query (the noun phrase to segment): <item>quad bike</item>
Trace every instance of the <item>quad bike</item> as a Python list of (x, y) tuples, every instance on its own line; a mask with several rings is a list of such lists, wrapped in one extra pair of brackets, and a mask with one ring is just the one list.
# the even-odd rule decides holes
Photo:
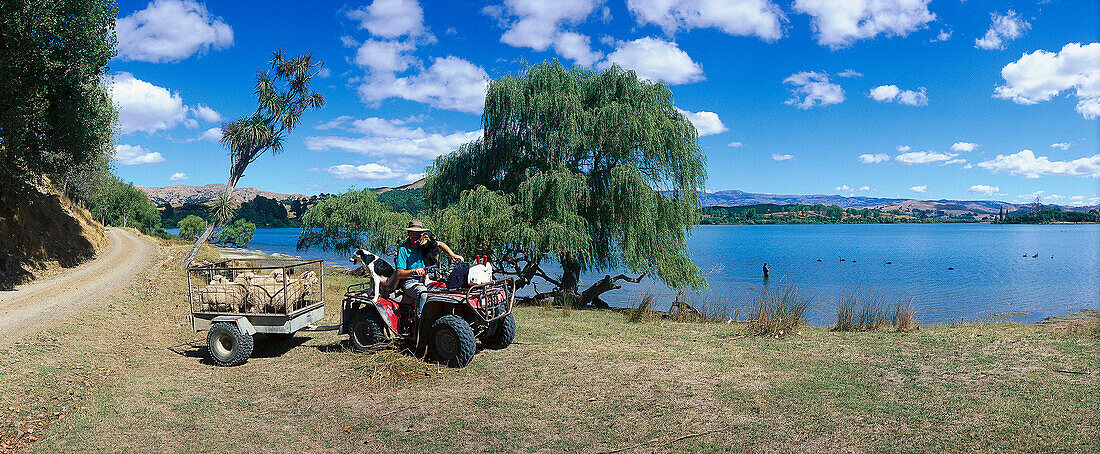
[[(415, 300), (401, 291), (379, 286), (378, 296), (374, 294), (375, 284), (371, 282), (349, 285), (342, 301), (342, 321), (339, 333), (349, 335), (349, 341), (353, 349), (364, 350), (382, 342), (395, 342), (416, 351), (427, 350), (433, 358), (452, 367), (464, 367), (471, 361), (477, 350), (476, 341), (480, 340), (484, 348), (502, 349), (512, 344), (516, 328), (512, 310), (515, 286), (513, 278), (491, 280), (487, 283), (452, 289), (427, 286), (428, 295), (419, 318), (414, 317)], [(441, 270), (432, 268), (427, 275), (439, 275)]]

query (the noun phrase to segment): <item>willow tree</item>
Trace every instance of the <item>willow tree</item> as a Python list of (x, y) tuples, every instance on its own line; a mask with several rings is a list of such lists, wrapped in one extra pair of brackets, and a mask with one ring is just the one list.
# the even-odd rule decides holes
[[(601, 72), (566, 68), (555, 62), (535, 65), (516, 76), (507, 76), (490, 82), (482, 118), (483, 137), (437, 159), (429, 169), (424, 193), (429, 204), (438, 209), (435, 224), (455, 245), (474, 252), (489, 252), (524, 286), (537, 275), (557, 286), (556, 292), (582, 305), (597, 300), (600, 288), (578, 293), (580, 272), (624, 267), (635, 273), (652, 275), (676, 289), (706, 285), (697, 268), (687, 257), (686, 237), (697, 221), (698, 193), (705, 184), (705, 159), (698, 145), (696, 128), (673, 106), (671, 91), (662, 83), (647, 81), (616, 66)], [(512, 216), (509, 220), (487, 226), (469, 212)], [(542, 268), (548, 256), (561, 265), (560, 278)], [(595, 285), (613, 288), (613, 279)]]
[(310, 82), (320, 71), (322, 63), (314, 63), (311, 55), (307, 53), (291, 59), (284, 58), (281, 51), (276, 51), (269, 61), (270, 69), (258, 73), (254, 90), (259, 104), (253, 114), (222, 125), (221, 143), (229, 149), (231, 161), (228, 183), (223, 194), (212, 203), (213, 219), (202, 234), (197, 238), (191, 250), (180, 260), (179, 267), (186, 267), (191, 263), (202, 244), (208, 241), (216, 227), (231, 220), (233, 212), (232, 192), (248, 166), (267, 151), (277, 154), (282, 151), (286, 137), (299, 123), (301, 114), (311, 108), (321, 108), (324, 103), (324, 96), (311, 90)]

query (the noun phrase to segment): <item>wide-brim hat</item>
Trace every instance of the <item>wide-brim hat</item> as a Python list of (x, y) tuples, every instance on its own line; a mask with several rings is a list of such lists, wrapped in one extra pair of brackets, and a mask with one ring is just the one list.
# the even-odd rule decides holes
[(424, 227), (421, 222), (417, 221), (411, 221), (408, 226), (405, 230), (411, 232), (424, 232), (429, 230)]

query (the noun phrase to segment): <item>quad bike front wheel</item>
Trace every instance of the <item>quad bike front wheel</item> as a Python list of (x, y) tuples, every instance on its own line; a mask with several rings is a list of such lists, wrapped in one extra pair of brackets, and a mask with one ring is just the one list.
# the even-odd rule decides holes
[(365, 310), (357, 310), (353, 319), (349, 331), (349, 341), (353, 350), (358, 351), (365, 351), (369, 349), (373, 346), (385, 340), (383, 329), (376, 316), (373, 316)]
[(434, 358), (451, 367), (465, 367), (472, 359), (476, 351), (476, 339), (472, 329), (466, 321), (456, 315), (444, 315), (433, 323), (430, 334), (430, 347)]
[(224, 367), (240, 365), (247, 361), (253, 351), (254, 345), (254, 340), (252, 336), (241, 331), (235, 323), (225, 322), (217, 322), (212, 324), (207, 336), (207, 340), (210, 356), (215, 365)]
[(482, 343), (486, 348), (497, 350), (506, 348), (513, 342), (516, 332), (516, 327), (513, 315), (510, 313), (501, 319), (495, 322), (491, 332), (482, 338)]

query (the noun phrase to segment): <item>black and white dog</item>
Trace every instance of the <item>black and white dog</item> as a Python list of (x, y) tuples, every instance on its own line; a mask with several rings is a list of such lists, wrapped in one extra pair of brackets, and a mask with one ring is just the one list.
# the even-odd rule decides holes
[(420, 247), (421, 253), (424, 259), (425, 265), (430, 266), (438, 265), (440, 251), (438, 239), (431, 231), (426, 231), (422, 233), (420, 240)]
[(396, 275), (394, 267), (380, 257), (370, 252), (363, 249), (357, 249), (350, 259), (353, 264), (360, 264), (363, 268), (371, 277), (374, 287), (374, 298), (380, 297), (380, 288), (385, 287), (390, 288), (394, 282)]

